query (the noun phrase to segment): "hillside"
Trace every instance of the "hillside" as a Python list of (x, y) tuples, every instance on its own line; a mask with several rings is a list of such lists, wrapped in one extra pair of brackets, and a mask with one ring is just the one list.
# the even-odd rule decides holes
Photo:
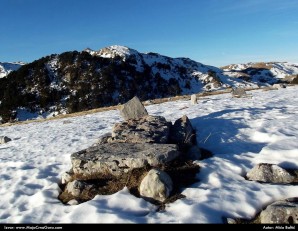
[(242, 79), (250, 82), (274, 84), (277, 80), (281, 81), (290, 82), (298, 75), (298, 64), (291, 63), (285, 62), (263, 62), (259, 63), (236, 64), (229, 65), (221, 68), (226, 75), (233, 77)]
[(0, 115), (3, 122), (11, 121), (16, 119), (21, 120), (33, 118), (52, 116), (63, 113), (71, 113), (104, 106), (116, 105), (124, 102), (136, 95), (143, 100), (200, 92), (207, 89), (219, 89), (238, 82), (231, 78), (222, 76), (220, 69), (202, 64), (186, 58), (172, 58), (153, 53), (144, 54), (130, 48), (118, 46), (112, 46), (96, 51), (88, 49), (81, 52), (75, 51), (47, 56), (23, 66), (16, 71), (11, 73), (5, 78), (0, 79)]
[[(120, 46), (110, 46), (97, 51), (86, 49), (80, 52), (74, 51), (50, 55), (23, 66), (17, 70), (0, 79), (0, 122), (50, 117), (58, 115), (82, 111), (96, 108), (121, 104), (136, 95), (142, 100), (154, 99), (158, 98), (189, 94), (240, 86), (245, 87), (257, 87), (261, 85), (272, 84), (280, 80), (279, 76), (269, 74), (263, 70), (258, 72), (251, 70), (247, 67), (240, 69), (235, 65), (223, 70), (216, 67), (205, 65), (187, 58), (173, 58), (154, 53), (141, 53), (131, 48)], [(297, 73), (297, 66), (296, 69), (289, 73)]]
[(165, 211), (158, 211), (157, 207), (140, 198), (133, 197), (126, 188), (112, 195), (99, 195), (87, 202), (72, 206), (63, 204), (57, 199), (60, 189), (58, 185), (61, 179), (61, 174), (70, 169), (70, 154), (84, 149), (91, 146), (103, 135), (111, 131), (114, 124), (122, 121), (119, 111), (114, 110), (76, 117), (26, 124), (7, 126), (0, 126), (0, 134), (8, 137), (13, 140), (0, 146), (0, 176), (1, 182), (0, 223), (43, 223), (47, 224), (60, 223), (224, 223), (224, 217), (251, 219), (266, 206), (274, 201), (297, 196), (297, 185), (283, 184), (269, 184), (246, 180), (244, 176), (254, 166), (259, 163), (273, 163), (285, 168), (298, 168), (298, 144), (297, 140), (298, 132), (297, 119), (298, 103), (297, 92), (298, 86), (291, 86), (284, 89), (269, 91), (255, 90), (250, 92), (253, 98), (232, 98), (230, 93), (205, 97), (200, 99), (199, 104), (191, 105), (189, 100), (182, 100), (147, 106), (147, 110), (150, 115), (163, 116), (169, 121), (173, 122), (184, 115), (187, 115), (196, 131), (198, 145), (209, 150), (213, 153), (213, 157), (196, 162), (200, 167), (200, 172), (196, 175), (199, 181), (181, 192), (187, 197), (165, 205)]

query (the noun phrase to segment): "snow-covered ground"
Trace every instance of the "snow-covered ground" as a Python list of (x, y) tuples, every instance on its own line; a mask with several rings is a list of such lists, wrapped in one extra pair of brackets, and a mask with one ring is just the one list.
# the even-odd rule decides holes
[(183, 191), (185, 198), (168, 205), (165, 212), (156, 212), (156, 207), (145, 201), (133, 196), (125, 189), (113, 195), (107, 196), (97, 196), (91, 201), (75, 206), (64, 206), (57, 198), (59, 191), (58, 183), (62, 172), (70, 169), (70, 154), (90, 146), (103, 134), (110, 131), (114, 123), (122, 120), (117, 110), (71, 118), (5, 127), (0, 127), (0, 135), (5, 135), (13, 139), (10, 143), (0, 145), (0, 223), (10, 222), (15, 223), (96, 223), (107, 222), (166, 223), (170, 222), (185, 223), (222, 223), (222, 217), (234, 217), (251, 218), (265, 206), (275, 200), (298, 196), (298, 186), (288, 185), (266, 184), (246, 181), (243, 176), (256, 164), (261, 162), (274, 163), (283, 167), (298, 168), (298, 99), (297, 86), (273, 91), (251, 91), (253, 98), (231, 98), (230, 94), (211, 96), (200, 99), (199, 105), (190, 105), (189, 101), (168, 102), (158, 105), (152, 105), (147, 107), (150, 114), (164, 116), (173, 122), (180, 117), (185, 114), (190, 118), (193, 125), (197, 130), (197, 139), (201, 147), (207, 148), (214, 153), (214, 157), (198, 162), (201, 167), (201, 171), (197, 176), (200, 181)]

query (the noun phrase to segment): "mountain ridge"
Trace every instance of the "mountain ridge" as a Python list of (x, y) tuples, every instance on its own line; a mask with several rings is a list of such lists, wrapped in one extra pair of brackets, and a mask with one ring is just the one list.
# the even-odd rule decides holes
[[(188, 58), (173, 58), (154, 53), (141, 53), (136, 50), (123, 46), (115, 45), (95, 51), (88, 48), (80, 52), (72, 51), (47, 56), (22, 66), (5, 77), (0, 79), (0, 120), (4, 122), (29, 118), (46, 117), (92, 109), (98, 107), (111, 106), (123, 103), (137, 95), (143, 100), (197, 93), (204, 91), (223, 89), (231, 87), (257, 87), (261, 85), (272, 84), (280, 81), (279, 72), (275, 75), (261, 72), (258, 77), (260, 69), (254, 70), (250, 67), (241, 68), (237, 66), (232, 66), (222, 69), (197, 62)], [(298, 74), (298, 70), (294, 69), (292, 74)]]

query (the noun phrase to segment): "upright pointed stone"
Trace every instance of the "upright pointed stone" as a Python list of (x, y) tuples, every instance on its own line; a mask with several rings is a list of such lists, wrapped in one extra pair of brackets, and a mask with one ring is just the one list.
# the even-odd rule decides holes
[(122, 106), (120, 109), (120, 113), (122, 117), (126, 120), (133, 119), (138, 119), (140, 118), (148, 115), (148, 113), (146, 109), (137, 96), (136, 96)]
[(196, 94), (192, 94), (194, 95), (191, 95), (191, 103), (192, 105), (196, 105), (197, 103), (197, 98)]
[(170, 138), (171, 142), (177, 144), (192, 144), (190, 145), (196, 144), (196, 133), (192, 126), (190, 121), (186, 115), (183, 116), (183, 117), (175, 121), (174, 125), (171, 127), (171, 131)]

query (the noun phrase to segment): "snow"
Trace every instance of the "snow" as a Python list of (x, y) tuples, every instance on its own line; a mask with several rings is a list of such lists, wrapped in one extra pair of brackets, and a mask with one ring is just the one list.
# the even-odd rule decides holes
[(20, 62), (11, 62), (13, 63), (5, 62), (0, 62), (0, 78), (6, 77), (10, 72), (18, 70), (21, 66), (25, 64), (26, 63)]
[[(127, 58), (131, 55), (137, 55), (139, 54), (136, 50), (123, 46), (117, 45), (113, 45), (102, 49), (95, 54), (97, 55), (104, 58), (114, 58), (115, 56), (119, 56), (123, 58), (124, 62), (126, 58)], [(91, 55), (93, 54), (91, 53), (90, 53)]]
[(70, 154), (90, 146), (102, 135), (111, 131), (113, 124), (122, 120), (118, 111), (109, 111), (64, 119), (9, 126), (0, 126), (0, 134), (10, 137), (13, 141), (0, 145), (0, 180), (1, 184), (0, 193), (0, 223), (136, 223), (223, 223), (222, 217), (238, 217), (250, 219), (256, 215), (263, 207), (276, 200), (297, 196), (297, 185), (262, 184), (245, 180), (244, 176), (255, 165), (262, 162), (277, 164), (283, 167), (298, 168), (298, 107), (297, 86), (273, 91), (265, 91), (259, 90), (251, 91), (252, 98), (232, 98), (230, 94), (225, 94), (205, 97), (200, 99), (198, 105), (191, 105), (190, 101), (179, 101), (147, 106), (148, 112), (153, 115), (161, 115), (173, 122), (185, 114), (190, 118), (192, 125), (197, 129), (197, 141), (201, 147), (208, 149), (214, 153), (214, 157), (196, 162), (202, 167), (197, 176), (199, 181), (182, 192), (186, 197), (166, 206), (166, 211), (157, 213), (156, 207), (140, 198), (136, 198), (130, 194), (126, 188), (115, 194), (107, 196), (98, 195), (92, 200), (79, 205), (67, 206), (62, 204), (57, 198), (59, 191), (58, 184), (62, 173), (70, 168)]
[[(294, 63), (286, 62), (270, 62), (268, 63), (261, 63), (261, 66), (265, 66), (269, 70), (264, 70), (259, 74), (257, 75), (261, 76), (259, 77), (266, 76), (266, 74), (270, 74), (276, 78), (279, 79), (285, 78), (286, 76), (293, 75), (297, 75), (298, 73), (298, 64)], [(233, 77), (234, 74), (230, 71), (238, 71), (240, 72), (246, 69), (256, 67), (257, 70), (260, 63), (248, 63), (246, 64), (233, 64), (228, 66), (223, 69), (225, 75), (232, 77)]]

